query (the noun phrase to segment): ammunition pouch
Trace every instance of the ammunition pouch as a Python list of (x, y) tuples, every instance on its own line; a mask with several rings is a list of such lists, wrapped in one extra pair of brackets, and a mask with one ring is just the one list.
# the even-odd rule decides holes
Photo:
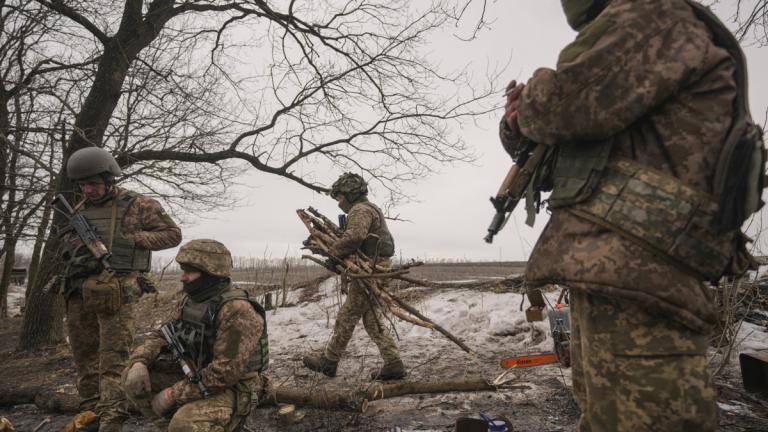
[(225, 429), (229, 432), (236, 431), (244, 423), (251, 412), (254, 406), (258, 406), (259, 402), (264, 399), (267, 378), (258, 373), (249, 373), (235, 385), (234, 391), (235, 395), (235, 404), (232, 419)]
[(615, 160), (608, 163), (592, 196), (585, 201), (569, 206), (567, 210), (578, 216), (608, 228), (701, 280), (715, 281), (725, 274), (741, 275), (746, 271), (752, 261), (746, 249), (746, 239), (736, 230), (718, 234), (719, 204), (713, 196), (688, 186), (675, 177), (646, 167), (629, 160)]
[(116, 273), (104, 271), (97, 275), (93, 275), (85, 279), (81, 288), (83, 300), (83, 306), (84, 310), (91, 313), (104, 314), (113, 314), (118, 312), (123, 302), (121, 285)]

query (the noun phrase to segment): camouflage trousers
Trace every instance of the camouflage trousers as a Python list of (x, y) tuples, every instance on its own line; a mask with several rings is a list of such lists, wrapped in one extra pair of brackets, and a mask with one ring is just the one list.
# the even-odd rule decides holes
[(572, 290), (571, 295), (571, 348), (573, 360), (573, 387), (575, 398), (582, 412), (578, 431), (675, 431), (694, 430), (698, 432), (714, 431), (717, 427), (716, 394), (710, 382), (705, 352), (708, 344), (708, 336), (694, 332), (663, 317), (648, 314), (640, 306), (624, 301), (611, 300)]
[[(178, 364), (170, 360), (162, 360), (149, 367), (151, 387), (150, 393), (134, 397), (128, 396), (129, 400), (143, 416), (153, 422), (161, 430), (166, 430), (170, 432), (230, 432), (236, 429), (250, 412), (250, 395), (242, 395), (231, 388), (214, 394), (207, 399), (200, 399), (185, 404), (180, 407), (168, 418), (158, 417), (152, 409), (151, 402), (155, 394), (185, 378), (181, 372)], [(123, 373), (123, 383), (127, 377), (128, 368)], [(254, 384), (259, 380), (253, 379)]]
[(73, 293), (67, 300), (66, 314), (69, 340), (77, 372), (77, 385), (81, 410), (91, 410), (98, 414), (102, 425), (121, 424), (127, 417), (127, 402), (123, 393), (120, 380), (121, 374), (126, 365), (133, 339), (134, 329), (133, 308), (131, 304), (122, 305), (116, 314), (102, 314), (84, 310), (82, 296), (78, 293)]
[(362, 319), (365, 330), (377, 347), (386, 365), (400, 359), (397, 347), (388, 329), (384, 327), (381, 318), (382, 312), (380, 306), (366, 293), (364, 284), (357, 281), (350, 281), (347, 298), (338, 312), (332, 337), (325, 349), (325, 357), (333, 361), (339, 361), (351, 338), (357, 323)]

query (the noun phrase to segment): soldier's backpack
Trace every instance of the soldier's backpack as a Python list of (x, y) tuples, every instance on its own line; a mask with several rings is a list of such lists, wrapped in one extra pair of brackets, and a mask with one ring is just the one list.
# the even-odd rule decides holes
[(749, 108), (746, 60), (739, 43), (733, 35), (709, 8), (690, 0), (686, 0), (699, 20), (705, 23), (713, 35), (715, 44), (727, 50), (736, 62), (735, 78), (737, 86), (737, 94), (734, 102), (735, 116), (716, 168), (714, 182), (714, 194), (719, 203), (718, 229), (722, 232), (738, 230), (749, 217), (763, 207), (762, 192), (766, 185), (765, 171), (766, 165), (766, 150), (764, 146), (762, 129), (754, 123)]

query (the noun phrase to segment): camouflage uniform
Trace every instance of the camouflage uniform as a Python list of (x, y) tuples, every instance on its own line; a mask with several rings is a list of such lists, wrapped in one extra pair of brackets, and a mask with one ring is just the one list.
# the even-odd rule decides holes
[[(732, 120), (736, 88), (734, 78), (735, 65), (727, 51), (714, 45), (709, 31), (683, 0), (611, 0), (598, 16), (581, 28), (576, 40), (562, 50), (556, 70), (537, 69), (518, 101), (518, 122), (521, 134), (534, 141), (564, 149), (586, 149), (595, 141), (612, 140), (610, 160), (627, 159), (672, 175), (693, 188), (710, 192), (715, 165)], [(710, 385), (706, 365), (707, 336), (717, 317), (710, 290), (697, 278), (610, 229), (578, 217), (565, 206), (554, 210), (529, 260), (525, 276), (532, 287), (555, 282), (570, 287), (573, 293), (572, 315), (575, 395), (583, 413), (579, 430), (714, 430), (716, 423), (715, 394)], [(516, 137), (502, 121), (501, 136), (506, 148), (515, 146)]]
[[(238, 425), (241, 419), (249, 413), (252, 393), (261, 394), (264, 380), (258, 373), (247, 374), (247, 364), (257, 346), (264, 331), (265, 322), (248, 301), (236, 299), (223, 304), (216, 318), (216, 338), (214, 343), (212, 360), (199, 369), (201, 380), (212, 395), (204, 400), (197, 386), (188, 382), (181, 372), (180, 367), (164, 349), (166, 344), (160, 332), (153, 332), (131, 355), (129, 363), (141, 362), (148, 366), (152, 383), (152, 393), (138, 396), (127, 395), (131, 401), (144, 416), (155, 421), (158, 426), (169, 431), (199, 432), (212, 431), (231, 431)], [(156, 393), (172, 385), (172, 394), (178, 408), (170, 420), (158, 417), (152, 410), (150, 403)], [(182, 317), (180, 308), (171, 321), (177, 321)], [(192, 301), (186, 298), (183, 303)], [(228, 286), (223, 291), (230, 290)]]
[[(365, 283), (373, 283), (384, 284), (385, 289), (388, 280), (365, 282), (354, 280), (349, 283), (349, 290), (346, 300), (338, 312), (332, 337), (325, 349), (325, 355), (327, 359), (338, 362), (351, 338), (356, 324), (362, 319), (365, 330), (378, 348), (386, 365), (401, 361), (398, 350), (389, 330), (383, 324), (381, 318), (381, 307), (367, 295)], [(370, 233), (379, 231), (385, 222), (379, 209), (365, 198), (354, 204), (349, 211), (347, 228), (339, 240), (331, 247), (330, 252), (335, 257), (343, 258), (357, 251), (369, 237)], [(391, 265), (389, 257), (379, 257), (378, 264), (387, 267)]]
[[(199, 378), (209, 395), (206, 399), (197, 385), (192, 383), (181, 373), (181, 369), (166, 346), (166, 341), (159, 330), (149, 335), (132, 353), (129, 366), (123, 374), (123, 385), (129, 398), (144, 416), (151, 419), (161, 428), (181, 432), (234, 431), (250, 412), (252, 403), (256, 403), (263, 392), (265, 381), (262, 373), (268, 366), (268, 341), (264, 309), (244, 291), (232, 287), (229, 277), (232, 266), (231, 254), (224, 245), (214, 240), (202, 239), (191, 241), (181, 248), (176, 258), (186, 273), (185, 264), (201, 273), (194, 288), (191, 282), (184, 282), (185, 296), (179, 309), (170, 322), (191, 363), (198, 366)], [(131, 370), (139, 362), (147, 367), (151, 389), (148, 393), (131, 391)], [(170, 387), (171, 413), (165, 417), (159, 417), (153, 408), (152, 400)]]
[[(101, 416), (100, 424), (121, 424), (127, 416), (125, 399), (120, 386), (120, 375), (125, 366), (133, 340), (134, 326), (132, 305), (141, 294), (147, 275), (140, 272), (118, 273), (122, 296), (122, 304), (115, 313), (95, 312), (84, 308), (81, 286), (86, 277), (102, 272), (101, 265), (94, 259), (89, 259), (80, 239), (73, 233), (68, 233), (62, 238), (67, 250), (65, 259), (72, 261), (79, 257), (78, 269), (73, 271), (65, 282), (64, 291), (66, 298), (66, 316), (70, 343), (77, 370), (78, 380), (77, 384), (82, 410), (92, 410)], [(137, 195), (126, 209), (116, 234), (134, 241), (138, 248), (153, 251), (174, 247), (180, 243), (181, 231), (155, 199)], [(115, 199), (128, 191), (113, 186), (104, 198), (96, 202), (85, 202), (83, 209), (111, 207)], [(106, 243), (109, 234), (100, 233)]]

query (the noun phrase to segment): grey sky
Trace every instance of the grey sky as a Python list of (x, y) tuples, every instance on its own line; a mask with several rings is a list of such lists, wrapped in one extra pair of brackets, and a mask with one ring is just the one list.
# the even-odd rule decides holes
[[(499, 145), (496, 131), (502, 108), (497, 114), (459, 131), (479, 157), (473, 165), (442, 166), (434, 176), (408, 188), (418, 201), (398, 206), (391, 213), (411, 222), (390, 222), (398, 250), (404, 258), (468, 260), (525, 260), (546, 221), (546, 214), (540, 214), (533, 229), (526, 226), (524, 211), (520, 207), (492, 245), (485, 244), (482, 240), (493, 213), (488, 197), (496, 191), (511, 162)], [(431, 57), (447, 67), (459, 67), (469, 63), (478, 77), (483, 76), (486, 68), (509, 63), (505, 79), (526, 80), (538, 66), (554, 66), (559, 50), (576, 36), (567, 25), (558, 1), (507, 1), (489, 2), (487, 15), (492, 27), (479, 33), (477, 39), (471, 42), (459, 41), (452, 33), (466, 35), (470, 29), (450, 29), (444, 34), (436, 36), (429, 47)], [(244, 184), (231, 190), (241, 199), (241, 206), (233, 210), (209, 213), (182, 225), (185, 241), (196, 238), (215, 238), (227, 244), (235, 255), (272, 258), (301, 255), (300, 246), (307, 232), (294, 213), (297, 208), (313, 206), (333, 219), (340, 211), (329, 197), (311, 192), (292, 182), (258, 172), (252, 172), (240, 180)], [(751, 106), (757, 121), (762, 122), (768, 102), (768, 94), (763, 77), (768, 76), (768, 48), (747, 47), (746, 53), (749, 64)], [(736, 0), (719, 2), (715, 11), (729, 24)], [(384, 192), (373, 189), (370, 199), (378, 203), (385, 198)], [(164, 259), (171, 259), (176, 249), (159, 253)], [(503, 103), (500, 83), (499, 106)]]

